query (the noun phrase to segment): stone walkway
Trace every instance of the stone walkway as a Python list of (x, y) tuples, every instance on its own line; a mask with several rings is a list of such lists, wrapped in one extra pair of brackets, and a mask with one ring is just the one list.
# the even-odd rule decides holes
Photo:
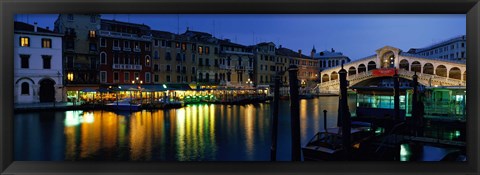
[(15, 111), (16, 110), (29, 110), (48, 109), (68, 109), (77, 107), (81, 104), (79, 103), (78, 102), (75, 106), (72, 102), (55, 102), (57, 103), (50, 102), (46, 102), (44, 103), (28, 103), (18, 104), (20, 103), (14, 104)]

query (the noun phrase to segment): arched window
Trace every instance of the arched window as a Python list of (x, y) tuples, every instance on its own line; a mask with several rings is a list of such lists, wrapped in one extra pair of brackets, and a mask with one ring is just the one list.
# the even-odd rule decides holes
[(21, 85), (21, 94), (24, 95), (29, 95), (30, 94), (29, 91), (30, 93), (29, 88), (29, 84), (27, 82), (23, 82)]
[(150, 67), (151, 63), (149, 62), (151, 62), (150, 57), (151, 56), (147, 55), (145, 57), (145, 66)]
[(107, 54), (105, 52), (101, 52), (100, 55), (100, 64), (107, 64)]

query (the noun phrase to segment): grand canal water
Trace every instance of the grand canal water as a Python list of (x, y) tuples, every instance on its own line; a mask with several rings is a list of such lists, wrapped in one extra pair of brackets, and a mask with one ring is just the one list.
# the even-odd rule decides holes
[[(14, 145), (14, 152), (15, 160), (53, 160), (57, 161), (84, 160), (119, 160), (142, 161), (270, 161), (271, 133), (271, 115), (273, 107), (267, 103), (255, 105), (227, 105), (203, 104), (189, 105), (179, 109), (132, 112), (115, 112), (98, 110), (92, 111), (65, 111), (59, 112), (49, 111), (30, 113), (15, 113)], [(323, 97), (300, 101), (301, 139), (303, 146), (317, 132), (323, 128), (323, 110), (327, 110), (327, 127), (336, 127), (337, 119), (338, 97)], [(281, 101), (279, 114), (278, 160), (290, 160), (290, 101)], [(350, 104), (350, 108), (354, 108), (354, 104)]]

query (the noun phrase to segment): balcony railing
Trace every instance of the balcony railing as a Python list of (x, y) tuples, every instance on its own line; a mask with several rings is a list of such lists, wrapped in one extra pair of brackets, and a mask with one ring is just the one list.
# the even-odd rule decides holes
[(134, 52), (141, 52), (140, 48), (134, 48)]
[(114, 47), (111, 49), (116, 50), (121, 50), (120, 47)]
[(123, 51), (131, 51), (131, 48), (129, 47), (125, 47), (124, 46)]
[(245, 66), (240, 66), (238, 65), (234, 67), (236, 68), (234, 69), (239, 70), (245, 70)]
[(130, 70), (142, 70), (142, 65), (138, 65), (126, 64), (113, 64), (112, 68), (115, 69)]

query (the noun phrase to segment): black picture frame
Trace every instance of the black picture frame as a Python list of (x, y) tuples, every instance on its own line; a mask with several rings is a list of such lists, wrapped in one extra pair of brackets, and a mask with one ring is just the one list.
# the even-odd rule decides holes
[[(478, 0), (249, 0), (245, 1), (239, 0), (118, 0), (51, 0), (47, 1), (27, 0), (1, 0), (0, 5), (0, 40), (0, 86), (0, 173), (5, 174), (129, 174), (213, 174), (217, 173), (226, 174), (360, 174), (479, 174), (478, 158), (479, 122), (478, 83), (479, 68), (480, 14), (480, 4)], [(467, 107), (467, 153), (468, 159), (467, 163), (447, 162), (331, 162), (184, 162), (163, 162), (157, 163), (121, 162), (55, 162), (13, 161), (13, 85), (13, 33), (14, 15), (22, 13), (125, 13), (147, 14), (155, 13), (190, 14), (198, 13), (209, 14), (355, 14), (466, 14), (467, 22), (467, 72), (468, 76), (467, 91), (468, 96)]]

